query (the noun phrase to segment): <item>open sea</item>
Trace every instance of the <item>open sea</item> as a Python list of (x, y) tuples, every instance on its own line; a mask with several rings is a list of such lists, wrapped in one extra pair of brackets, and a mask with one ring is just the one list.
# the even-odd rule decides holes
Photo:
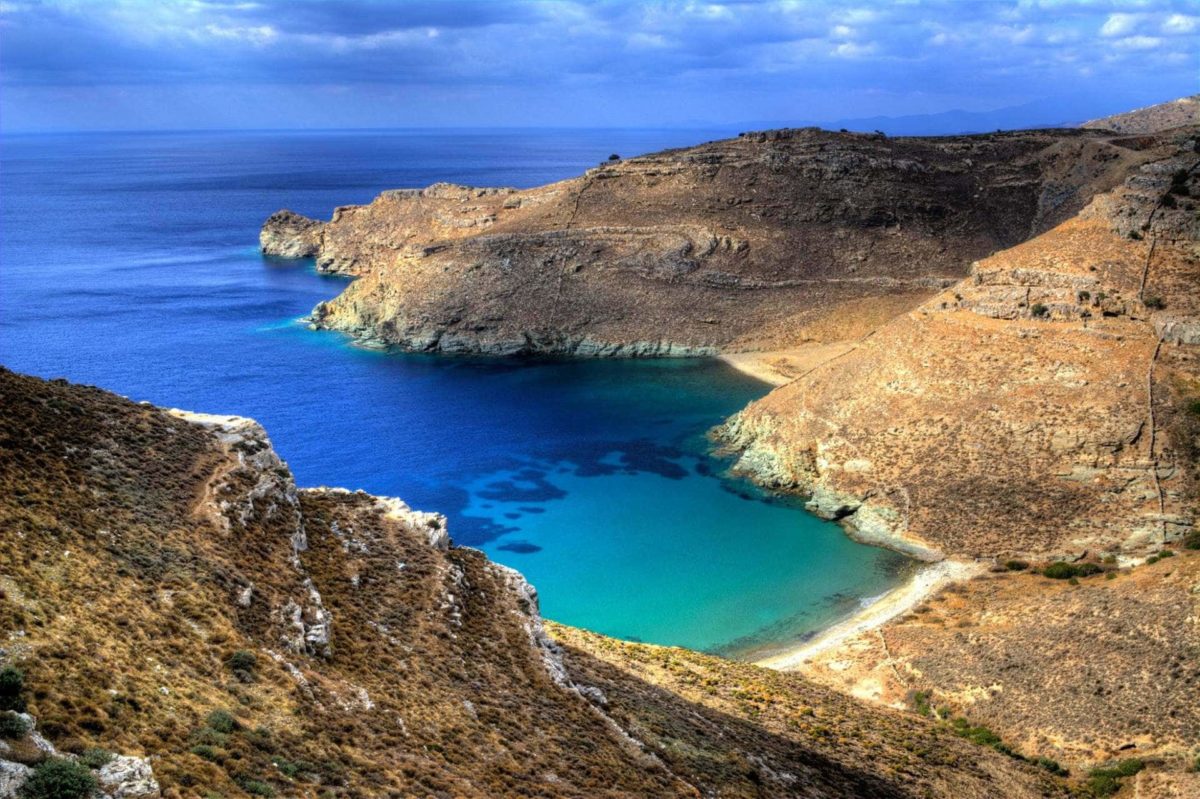
[(437, 182), (527, 187), (575, 175), (615, 152), (626, 156), (728, 136), (716, 131), (508, 131), (157, 133), (15, 136), (0, 138), (0, 363), (16, 371), (92, 384), (154, 404), (258, 418), (302, 486), (333, 485), (400, 497), (413, 507), (446, 513), (452, 538), (522, 571), (538, 588), (546, 617), (619, 637), (748, 657), (785, 647), (838, 620), (904, 579), (911, 565), (899, 555), (851, 542), (838, 527), (807, 514), (797, 500), (777, 498), (722, 474), (727, 465), (709, 456), (705, 432), (769, 387), (708, 360), (507, 362), (380, 353), (354, 348), (337, 334), (308, 331), (298, 319), (342, 288), (343, 280), (317, 275), (309, 262), (264, 261), (257, 249), (258, 228), (279, 207), (326, 219), (337, 205), (369, 202), (379, 191)]

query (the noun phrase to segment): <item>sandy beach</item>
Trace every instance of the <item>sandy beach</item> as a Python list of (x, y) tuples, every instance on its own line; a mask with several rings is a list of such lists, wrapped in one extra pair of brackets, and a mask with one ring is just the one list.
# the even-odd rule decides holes
[(910, 610), (948, 584), (968, 579), (984, 571), (985, 566), (974, 562), (944, 560), (921, 568), (907, 583), (885, 594), (850, 618), (830, 628), (814, 638), (789, 650), (758, 661), (756, 665), (781, 670), (796, 670), (806, 661), (841, 644), (854, 637), (878, 627)]
[(720, 355), (719, 359), (741, 372), (774, 386), (783, 385), (853, 349), (856, 343), (852, 341), (839, 341), (830, 343), (811, 343), (783, 350), (728, 353)]

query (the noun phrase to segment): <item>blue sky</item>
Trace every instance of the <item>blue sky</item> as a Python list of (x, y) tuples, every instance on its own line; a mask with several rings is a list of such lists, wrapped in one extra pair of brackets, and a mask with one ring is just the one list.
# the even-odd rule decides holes
[(1200, 91), (1200, 0), (880, 0), (849, 3), (826, 0), (730, 0), (726, 2), (569, 2), (553, 0), (107, 0), (0, 0), (0, 128), (6, 131), (94, 129), (402, 127), (411, 126), (733, 126), (1025, 107), (1011, 115), (1013, 124), (1079, 120)]

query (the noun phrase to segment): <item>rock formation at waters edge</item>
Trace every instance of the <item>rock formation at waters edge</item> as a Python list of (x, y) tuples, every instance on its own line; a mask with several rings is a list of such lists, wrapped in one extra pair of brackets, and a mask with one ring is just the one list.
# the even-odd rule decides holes
[(966, 275), (972, 261), (1027, 239), (1073, 216), (1098, 193), (1112, 189), (1142, 164), (1162, 158), (1167, 140), (1098, 130), (1047, 130), (936, 138), (894, 138), (808, 129), (768, 131), (601, 165), (580, 177), (528, 190), (470, 188), (445, 184), (383, 193), (369, 205), (338, 208), (326, 223), (281, 210), (266, 221), (260, 237), (263, 253), (285, 257), (313, 256), (320, 271), (357, 277), (338, 298), (319, 304), (311, 316), (314, 326), (348, 332), (362, 344), (428, 351), (504, 354), (555, 353), (609, 356), (683, 355), (781, 347), (821, 337), (820, 326), (836, 318), (848, 334), (861, 334), (882, 319), (910, 309)]
[(450, 541), (444, 517), (412, 510), (398, 500), (328, 488), (298, 489), (259, 425), (247, 419), (198, 415), (135, 403), (99, 390), (0, 372), (0, 797), (65, 768), (111, 797), (316, 796), (551, 797), (994, 797), (1067, 796), (1067, 784), (1046, 770), (962, 738), (946, 725), (863, 703), (799, 677), (674, 649), (623, 643), (568, 628), (554, 628), (556, 644), (539, 619), (535, 592), (518, 574)]

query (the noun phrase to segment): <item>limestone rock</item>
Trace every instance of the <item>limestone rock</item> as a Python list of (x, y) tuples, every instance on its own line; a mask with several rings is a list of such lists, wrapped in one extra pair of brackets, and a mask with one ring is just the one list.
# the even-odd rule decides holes
[(97, 774), (103, 793), (111, 799), (157, 799), (160, 795), (160, 789), (148, 759), (130, 756), (117, 756), (102, 767)]
[(25, 765), (0, 759), (0, 799), (17, 799), (19, 790), (32, 772), (32, 769)]

